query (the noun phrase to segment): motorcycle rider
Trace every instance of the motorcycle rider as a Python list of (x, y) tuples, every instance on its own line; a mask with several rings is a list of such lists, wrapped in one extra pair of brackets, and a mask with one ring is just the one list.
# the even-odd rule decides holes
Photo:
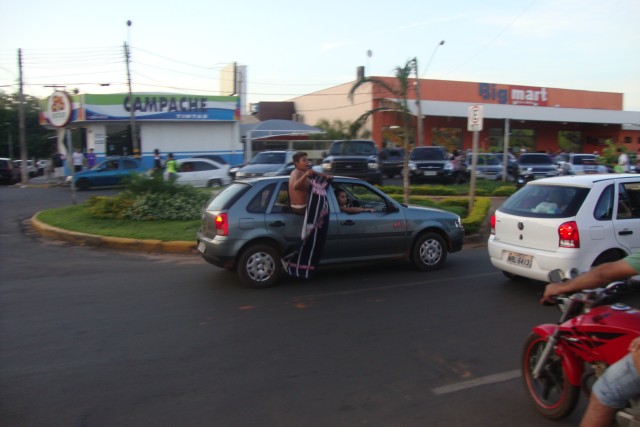
[[(630, 343), (629, 352), (626, 356), (610, 366), (594, 385), (587, 408), (581, 422), (580, 427), (609, 427), (617, 410), (625, 407), (630, 399), (640, 396), (640, 337), (635, 339)], [(614, 281), (627, 279), (632, 276), (640, 274), (640, 250), (618, 261), (601, 264), (591, 269), (587, 272), (571, 280), (564, 282), (547, 284), (541, 302), (551, 302), (555, 296), (604, 286)]]

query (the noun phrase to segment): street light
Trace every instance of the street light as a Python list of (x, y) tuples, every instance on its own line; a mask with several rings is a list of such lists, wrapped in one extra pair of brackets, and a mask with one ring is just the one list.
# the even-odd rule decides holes
[[(414, 71), (416, 76), (416, 98), (417, 120), (417, 129), (418, 137), (416, 142), (416, 146), (422, 145), (423, 141), (423, 131), (422, 114), (421, 105), (420, 82), (420, 75), (418, 65), (417, 57), (414, 57), (413, 63), (414, 67)], [(444, 45), (445, 41), (443, 40), (438, 43), (434, 49), (432, 54), (428, 61), (424, 71), (421, 75), (424, 75), (428, 69), (432, 61), (439, 46)]]

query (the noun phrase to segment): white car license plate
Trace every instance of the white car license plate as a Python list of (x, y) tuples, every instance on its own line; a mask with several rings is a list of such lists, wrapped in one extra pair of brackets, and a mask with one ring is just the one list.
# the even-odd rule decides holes
[(432, 176), (436, 175), (436, 172), (434, 171), (424, 171), (424, 175), (428, 176)]
[(526, 268), (530, 268), (533, 260), (533, 256), (512, 252), (508, 252), (507, 262), (513, 264), (518, 265)]
[(200, 241), (198, 244), (197, 248), (199, 252), (204, 253), (205, 253), (205, 246), (204, 242)]

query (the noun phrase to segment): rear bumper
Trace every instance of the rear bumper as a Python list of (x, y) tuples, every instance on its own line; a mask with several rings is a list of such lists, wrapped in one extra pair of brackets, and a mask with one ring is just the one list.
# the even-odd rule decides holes
[[(566, 248), (560, 248), (555, 252), (519, 248), (516, 246), (503, 243), (495, 240), (495, 236), (491, 235), (488, 241), (488, 252), (492, 265), (500, 270), (520, 276), (536, 280), (548, 282), (548, 276), (549, 272), (555, 269), (561, 269), (564, 273), (576, 267), (580, 271), (585, 271), (591, 266), (592, 262), (591, 257), (585, 256), (584, 252), (579, 255), (577, 251)], [(510, 252), (517, 253), (522, 253), (526, 255), (532, 256), (531, 264), (530, 268), (508, 262), (508, 256)]]

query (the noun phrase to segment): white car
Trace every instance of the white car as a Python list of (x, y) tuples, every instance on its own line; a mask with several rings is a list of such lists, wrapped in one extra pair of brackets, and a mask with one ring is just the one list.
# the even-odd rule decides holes
[(552, 270), (561, 268), (569, 278), (572, 268), (582, 272), (595, 265), (620, 259), (633, 252), (640, 250), (640, 174), (586, 174), (542, 179), (530, 182), (506, 200), (491, 219), (491, 234), (488, 241), (488, 250), (491, 263), (511, 279), (522, 277), (548, 282), (548, 273)]
[(227, 185), (231, 182), (231, 178), (229, 174), (230, 165), (226, 164), (222, 164), (206, 158), (187, 158), (177, 160), (177, 182), (181, 184), (188, 184), (197, 187), (215, 187)]
[(607, 167), (598, 163), (596, 154), (569, 154), (567, 155), (563, 155), (560, 159), (556, 160), (559, 172), (562, 175), (592, 174), (597, 173), (608, 173)]

